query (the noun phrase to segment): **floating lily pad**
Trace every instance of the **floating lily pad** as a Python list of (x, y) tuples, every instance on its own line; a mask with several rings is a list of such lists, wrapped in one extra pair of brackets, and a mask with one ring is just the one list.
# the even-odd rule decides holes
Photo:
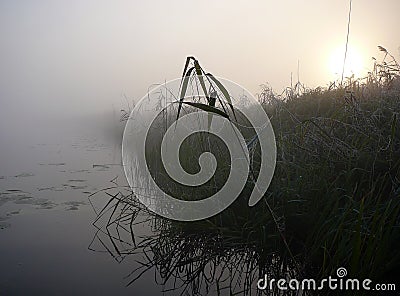
[(35, 175), (31, 173), (27, 173), (26, 172), (13, 176), (17, 178), (24, 177), (30, 177)]

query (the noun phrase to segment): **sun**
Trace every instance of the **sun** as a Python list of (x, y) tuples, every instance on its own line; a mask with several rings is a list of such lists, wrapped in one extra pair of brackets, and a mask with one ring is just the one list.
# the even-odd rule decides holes
[[(364, 70), (363, 57), (361, 53), (354, 47), (349, 46), (347, 52), (346, 60), (344, 70), (344, 77), (351, 77), (354, 73), (354, 77), (358, 78), (362, 77)], [(342, 47), (338, 47), (334, 50), (332, 52), (329, 59), (329, 68), (330, 74), (337, 78), (341, 77), (343, 69), (343, 65), (345, 52), (345, 48), (343, 45)]]

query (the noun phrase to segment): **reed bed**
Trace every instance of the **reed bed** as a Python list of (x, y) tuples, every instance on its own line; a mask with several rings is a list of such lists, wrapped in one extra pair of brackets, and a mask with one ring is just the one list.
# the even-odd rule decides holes
[[(351, 278), (368, 278), (377, 283), (396, 283), (400, 265), (400, 142), (400, 68), (394, 57), (384, 47), (378, 47), (384, 57), (364, 79), (349, 77), (343, 82), (334, 82), (325, 87), (310, 89), (299, 83), (278, 95), (264, 84), (258, 97), (270, 119), (275, 131), (278, 155), (274, 178), (263, 200), (254, 207), (247, 207), (249, 188), (245, 188), (237, 200), (223, 212), (206, 220), (194, 222), (177, 222), (158, 217), (141, 205), (130, 188), (120, 186), (116, 183), (106, 190), (95, 194), (91, 198), (106, 194), (109, 198), (94, 224), (98, 229), (93, 242), (101, 242), (101, 249), (108, 252), (118, 261), (134, 255), (139, 266), (127, 277), (127, 285), (131, 284), (145, 272), (154, 272), (156, 281), (172, 294), (190, 295), (227, 294), (260, 294), (255, 285), (256, 281), (265, 274), (275, 278), (309, 278), (320, 279), (335, 274), (338, 267), (346, 267)], [(152, 232), (140, 237), (134, 236), (137, 225), (146, 225)], [(273, 295), (292, 295), (276, 289)]]

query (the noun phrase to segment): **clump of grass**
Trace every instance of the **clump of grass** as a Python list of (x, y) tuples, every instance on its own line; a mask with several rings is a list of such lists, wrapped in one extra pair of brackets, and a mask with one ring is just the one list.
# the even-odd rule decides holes
[[(400, 269), (400, 259), (396, 251), (400, 244), (399, 220), (400, 200), (400, 144), (399, 115), (400, 107), (399, 66), (391, 55), (391, 63), (375, 63), (375, 70), (365, 79), (353, 80), (349, 78), (346, 84), (325, 89), (321, 88), (309, 90), (297, 97), (288, 97), (278, 100), (268, 87), (260, 95), (270, 116), (276, 135), (278, 150), (278, 164), (273, 182), (270, 187), (270, 193), (277, 200), (285, 222), (285, 228), (294, 243), (302, 249), (303, 261), (310, 264), (308, 272), (317, 277), (332, 275), (339, 266), (347, 266), (351, 276), (362, 278), (370, 278), (375, 281), (393, 279), (393, 271)], [(384, 61), (389, 54), (385, 49), (380, 47), (385, 54)]]
[[(399, 124), (400, 98), (399, 65), (383, 46), (384, 61), (375, 63), (374, 70), (364, 79), (347, 78), (344, 84), (331, 84), (326, 88), (308, 89), (297, 85), (295, 89), (288, 89), (278, 96), (268, 87), (264, 85), (259, 98), (270, 118), (275, 131), (278, 155), (275, 176), (265, 197), (267, 203), (260, 203), (251, 208), (246, 205), (250, 188), (245, 188), (237, 200), (223, 212), (206, 220), (188, 223), (172, 221), (155, 216), (140, 204), (131, 189), (117, 186), (106, 191), (110, 198), (95, 224), (99, 226), (100, 218), (107, 218), (100, 225), (96, 237), (107, 251), (119, 261), (131, 255), (142, 256), (137, 268), (128, 278), (128, 284), (132, 283), (146, 271), (155, 270), (157, 282), (165, 286), (167, 291), (185, 294), (234, 293), (249, 294), (257, 293), (254, 283), (266, 273), (275, 278), (312, 278), (319, 279), (334, 275), (339, 267), (346, 267), (351, 278), (370, 278), (373, 282), (395, 283), (400, 266), (400, 256), (397, 251), (400, 246), (400, 132)], [(135, 237), (136, 223), (149, 224), (152, 233), (142, 238)]]

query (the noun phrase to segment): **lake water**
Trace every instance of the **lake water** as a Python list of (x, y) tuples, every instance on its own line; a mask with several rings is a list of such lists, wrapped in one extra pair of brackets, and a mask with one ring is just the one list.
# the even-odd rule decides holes
[[(26, 126), (18, 131), (3, 127), (1, 131), (0, 156), (0, 295), (157, 295), (162, 288), (153, 283), (153, 274), (146, 274), (133, 284), (126, 288), (127, 281), (124, 277), (135, 267), (134, 262), (128, 258), (120, 263), (107, 253), (93, 251), (88, 248), (97, 230), (92, 224), (96, 215), (88, 197), (91, 193), (111, 185), (109, 181), (117, 177), (121, 184), (125, 182), (121, 164), (121, 155), (118, 137), (105, 136), (102, 129), (83, 124), (67, 128), (54, 127), (49, 121), (49, 126)], [(102, 207), (107, 200), (106, 196), (100, 194), (92, 199), (93, 207)], [(97, 250), (105, 251), (100, 245)]]
[[(151, 215), (145, 210), (137, 211), (135, 205), (125, 208), (123, 202), (113, 217), (113, 206), (118, 199), (108, 205), (111, 197), (119, 192), (129, 193), (121, 162), (121, 145), (123, 124), (114, 119), (101, 122), (89, 119), (64, 122), (48, 121), (30, 124), (28, 120), (17, 126), (0, 126), (0, 284), (0, 295), (161, 295), (168, 289), (167, 295), (199, 295), (230, 295), (231, 291), (245, 291), (250, 295), (256, 294), (256, 283), (260, 274), (258, 269), (259, 251), (235, 225), (229, 223), (231, 214), (227, 213), (227, 221), (216, 219), (213, 223), (220, 221), (224, 227), (202, 222), (184, 225)], [(106, 204), (108, 210), (98, 215)]]

